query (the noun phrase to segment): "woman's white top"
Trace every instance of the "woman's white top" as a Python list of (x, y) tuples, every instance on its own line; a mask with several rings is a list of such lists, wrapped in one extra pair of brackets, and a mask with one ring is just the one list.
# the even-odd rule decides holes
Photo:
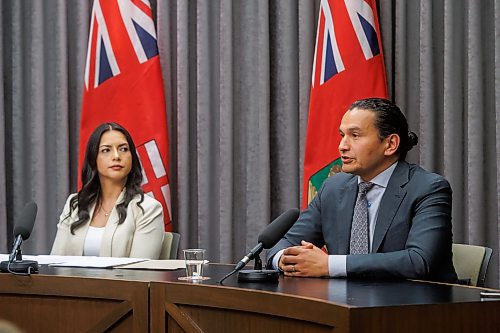
[(86, 236), (84, 244), (83, 255), (86, 256), (99, 256), (102, 237), (104, 233), (105, 228), (103, 227), (98, 228), (98, 227), (89, 226)]

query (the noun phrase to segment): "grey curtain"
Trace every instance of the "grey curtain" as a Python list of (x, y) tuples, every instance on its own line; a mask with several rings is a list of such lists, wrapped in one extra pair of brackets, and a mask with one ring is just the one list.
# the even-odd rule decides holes
[(26, 253), (47, 253), (54, 238), (57, 220), (69, 192), (75, 190), (76, 178), (75, 169), (84, 64), (89, 21), (89, 2), (71, 1), (1, 1), (2, 60), (0, 72), (3, 72), (3, 102), (0, 107), (2, 120), (0, 131), (2, 143), (0, 159), (3, 163), (0, 167), (0, 227), (2, 231), (1, 242), (3, 252), (10, 248), (13, 224), (26, 202), (33, 200), (38, 203), (38, 217), (31, 238), (24, 248)]
[(451, 183), (453, 191), (453, 229), (455, 242), (489, 246), (493, 251), (486, 284), (498, 287), (499, 266), (500, 212), (500, 122), (500, 5), (499, 1), (423, 0), (418, 1), (381, 1), (381, 21), (385, 58), (392, 98), (400, 105), (407, 115), (411, 127), (419, 136), (420, 141), (417, 149), (409, 154), (409, 159), (445, 176)]
[[(305, 132), (307, 120), (311, 69), (319, 1), (275, 0), (219, 0), (175, 1), (160, 0), (154, 3), (168, 111), (174, 227), (182, 235), (180, 247), (204, 247), (211, 261), (235, 262), (255, 243), (258, 232), (273, 218), (286, 209), (299, 206)], [(409, 160), (446, 176), (454, 189), (453, 223), (455, 241), (489, 246), (495, 250), (486, 284), (498, 288), (499, 264), (500, 135), (499, 110), (500, 10), (495, 1), (422, 0), (418, 1), (381, 0), (379, 4), (384, 52), (391, 96), (404, 110), (414, 131), (419, 134), (420, 144), (409, 156)], [(0, 2), (0, 75), (0, 94), (3, 98), (0, 104), (0, 253), (10, 249), (13, 224), (24, 204), (31, 198), (38, 203), (39, 213), (32, 236), (24, 245), (25, 253), (48, 253), (55, 235), (57, 221), (67, 195), (76, 190), (76, 163), (79, 121), (91, 1), (29, 1), (5, 0)]]
[(213, 260), (228, 262), (241, 257), (256, 240), (257, 234), (273, 218), (285, 210), (299, 205), (300, 178), (308, 107), (309, 85), (314, 43), (316, 9), (314, 2), (280, 1), (176, 1), (158, 3), (158, 32), (167, 94), (169, 118), (171, 126), (172, 156), (173, 204), (182, 246), (202, 246)]

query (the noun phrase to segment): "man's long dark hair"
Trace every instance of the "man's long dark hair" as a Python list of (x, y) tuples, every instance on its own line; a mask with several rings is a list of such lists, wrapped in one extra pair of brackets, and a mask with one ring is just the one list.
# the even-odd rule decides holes
[(92, 133), (87, 144), (81, 175), (81, 179), (82, 187), (78, 194), (71, 199), (70, 204), (70, 212), (66, 218), (70, 217), (74, 210), (78, 210), (78, 220), (70, 225), (70, 230), (73, 235), (75, 229), (90, 220), (89, 206), (93, 204), (100, 204), (101, 196), (101, 187), (97, 167), (97, 156), (99, 152), (99, 146), (102, 135), (106, 132), (113, 130), (121, 132), (126, 138), (132, 158), (132, 163), (131, 170), (127, 178), (123, 201), (116, 206), (119, 217), (118, 225), (122, 223), (126, 219), (128, 203), (139, 193), (141, 198), (138, 204), (141, 209), (140, 203), (144, 201), (144, 193), (141, 188), (141, 184), (143, 179), (141, 168), (135, 145), (129, 132), (123, 127), (116, 123), (111, 122), (99, 125)]
[(392, 134), (397, 134), (400, 138), (400, 144), (397, 150), (397, 153), (400, 161), (404, 161), (408, 152), (418, 143), (418, 136), (413, 132), (409, 131), (408, 126), (407, 119), (396, 104), (386, 99), (378, 98), (367, 98), (355, 102), (350, 106), (349, 110), (358, 109), (371, 111), (375, 113), (375, 124), (374, 124), (378, 131), (378, 135), (381, 140)]

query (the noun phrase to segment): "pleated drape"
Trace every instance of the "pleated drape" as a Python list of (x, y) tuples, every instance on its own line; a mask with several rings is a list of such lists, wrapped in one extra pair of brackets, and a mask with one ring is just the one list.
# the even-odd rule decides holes
[[(0, 234), (5, 236), (0, 237), (0, 251), (7, 252), (9, 240), (12, 239), (7, 236), (12, 233), (11, 225), (7, 223), (7, 214), (6, 210), (7, 206), (6, 179), (6, 170), (7, 166), (5, 158), (6, 155), (5, 150), (6, 145), (5, 140), (6, 133), (5, 132), (6, 126), (4, 102), (0, 102), (0, 107)], [(4, 101), (4, 80), (0, 79), (0, 101)], [(0, 52), (0, 78), (4, 77), (3, 68), (3, 52)], [(3, 32), (4, 28), (3, 24), (0, 24), (0, 36), (3, 36)], [(3, 10), (0, 10), (0, 22), (3, 22)], [(3, 38), (0, 38), (0, 50), (3, 50)], [(1, 3), (0, 5), (0, 9), (3, 9)]]
[(2, 249), (6, 251), (5, 242), (8, 238), (10, 246), (12, 226), (26, 202), (33, 200), (38, 203), (38, 216), (31, 240), (26, 243), (26, 251), (33, 253), (47, 253), (55, 234), (56, 224), (64, 201), (70, 190), (74, 191), (76, 182), (75, 165), (76, 158), (83, 70), (89, 19), (89, 3), (77, 1), (2, 1), (0, 5), (2, 14), (3, 95), (2, 114), (4, 121), (0, 130), (0, 136), (4, 138), (0, 177), (6, 179), (1, 184), (0, 193), (5, 192), (5, 200), (0, 195), (1, 227), (8, 232), (2, 234)]
[(314, 46), (316, 2), (276, 1), (179, 1), (158, 3), (158, 36), (169, 36), (159, 39), (160, 49), (167, 51), (162, 59), (167, 95), (174, 148), (171, 158), (174, 194), (173, 207), (178, 214), (176, 220), (183, 247), (198, 246), (205, 248), (213, 260), (228, 262), (241, 257), (256, 240), (258, 232), (273, 218), (288, 208), (298, 207), (301, 169), (308, 105), (310, 74)]
[(381, 17), (385, 55), (392, 98), (402, 107), (408, 118), (411, 129), (418, 133), (420, 141), (417, 149), (409, 154), (409, 159), (432, 171), (442, 174), (450, 181), (453, 191), (453, 229), (455, 242), (488, 246), (494, 249), (486, 284), (498, 287), (499, 263), (500, 180), (499, 176), (500, 136), (498, 122), (500, 115), (499, 100), (500, 79), (498, 63), (499, 55), (500, 4), (496, 1), (474, 1), (448, 0), (440, 1), (422, 0), (418, 1), (381, 1)]

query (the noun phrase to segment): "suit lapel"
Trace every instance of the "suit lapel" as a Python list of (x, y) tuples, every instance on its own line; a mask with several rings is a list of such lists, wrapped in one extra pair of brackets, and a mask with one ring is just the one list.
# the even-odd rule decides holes
[(352, 177), (341, 190), (341, 194), (339, 196), (339, 206), (337, 226), (338, 242), (337, 246), (338, 250), (338, 254), (349, 254), (349, 246), (351, 229), (353, 212), (358, 190), (357, 181), (358, 177)]
[(406, 190), (402, 187), (409, 182), (409, 166), (407, 162), (400, 161), (396, 167), (390, 179), (387, 187), (381, 200), (373, 238), (372, 249), (373, 253), (377, 252), (389, 228), (400, 205), (406, 194)]

